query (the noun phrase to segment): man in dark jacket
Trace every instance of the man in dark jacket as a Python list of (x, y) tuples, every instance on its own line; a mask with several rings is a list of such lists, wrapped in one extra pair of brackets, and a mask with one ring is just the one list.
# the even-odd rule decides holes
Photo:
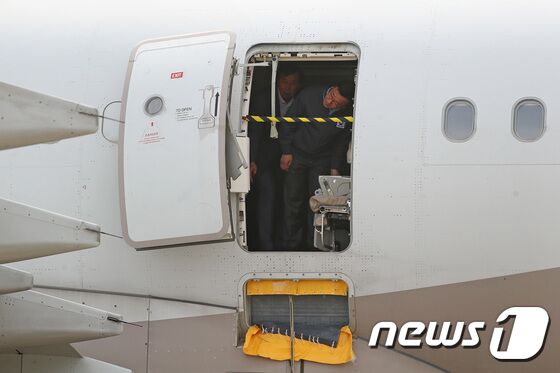
[[(256, 206), (256, 217), (258, 229), (258, 246), (253, 247), (259, 250), (270, 251), (276, 249), (275, 241), (280, 238), (282, 226), (282, 173), (279, 166), (281, 152), (278, 138), (273, 136), (273, 132), (270, 123), (249, 123), (250, 150), (250, 168), (256, 194), (256, 199), (252, 196), (253, 202)], [(287, 111), (294, 101), (295, 96), (300, 89), (301, 79), (301, 73), (296, 67), (289, 65), (280, 65), (277, 73), (276, 112), (277, 116), (285, 116)], [(271, 116), (271, 90), (269, 88), (255, 97), (251, 104), (250, 113), (256, 115)]]
[[(340, 175), (340, 171), (346, 162), (346, 155), (351, 135), (350, 123), (344, 121), (337, 123), (328, 121), (324, 123), (300, 123), (286, 124), (280, 127), (280, 143), (282, 154), (280, 164), (281, 169), (286, 171), (284, 187), (284, 245), (286, 250), (294, 250), (303, 248), (303, 237), (307, 237), (307, 248), (313, 248), (313, 215), (309, 207), (309, 199), (319, 187), (318, 175)], [(340, 117), (352, 115), (353, 110), (354, 84), (345, 82), (330, 86), (315, 86), (304, 89), (298, 96), (288, 111), (287, 116), (292, 117)]]

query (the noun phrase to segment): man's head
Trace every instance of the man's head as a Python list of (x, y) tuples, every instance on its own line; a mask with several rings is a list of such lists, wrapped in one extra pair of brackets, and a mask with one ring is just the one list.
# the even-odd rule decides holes
[(289, 65), (281, 66), (277, 72), (277, 84), (278, 90), (284, 101), (290, 101), (297, 93), (301, 87), (301, 83), (302, 73), (297, 67)]
[(353, 83), (347, 82), (342, 82), (332, 86), (328, 91), (323, 100), (323, 106), (331, 110), (340, 109), (344, 108), (351, 104), (354, 98), (354, 92), (355, 88)]

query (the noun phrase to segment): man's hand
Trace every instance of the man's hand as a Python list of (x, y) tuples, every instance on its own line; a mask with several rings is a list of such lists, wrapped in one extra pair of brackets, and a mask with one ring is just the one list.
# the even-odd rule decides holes
[(293, 161), (293, 155), (291, 154), (282, 154), (280, 161), (280, 168), (284, 171), (288, 171)]
[(257, 164), (255, 162), (251, 162), (250, 164), (250, 168), (251, 184), (253, 181), (253, 179), (257, 173)]
[(340, 176), (340, 174), (339, 170), (335, 169), (331, 169), (330, 173), (332, 177), (333, 176)]

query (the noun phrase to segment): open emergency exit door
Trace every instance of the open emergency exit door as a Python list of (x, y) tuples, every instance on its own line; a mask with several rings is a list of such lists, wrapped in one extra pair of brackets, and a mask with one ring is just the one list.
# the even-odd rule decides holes
[(119, 175), (122, 227), (125, 240), (136, 249), (206, 242), (231, 238), (226, 169), (226, 116), (230, 86), (235, 35), (227, 32), (213, 32), (151, 40), (141, 43), (131, 54), (123, 96), (119, 145)]

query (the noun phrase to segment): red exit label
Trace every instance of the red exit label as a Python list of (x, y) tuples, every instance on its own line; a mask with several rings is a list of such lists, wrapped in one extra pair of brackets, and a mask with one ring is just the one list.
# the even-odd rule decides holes
[(183, 76), (183, 72), (173, 72), (175, 73), (171, 73), (171, 79), (175, 79), (182, 78)]

